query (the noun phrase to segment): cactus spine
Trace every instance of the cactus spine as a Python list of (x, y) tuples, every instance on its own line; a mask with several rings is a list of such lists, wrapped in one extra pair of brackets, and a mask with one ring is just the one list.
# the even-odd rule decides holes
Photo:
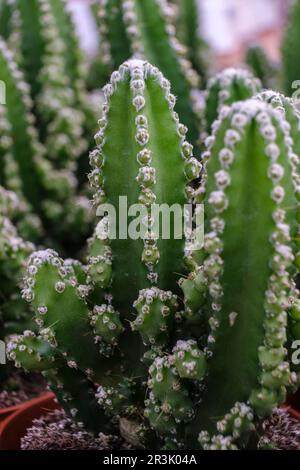
[(159, 68), (166, 77), (172, 84), (174, 94), (178, 97), (176, 109), (182, 121), (189, 129), (189, 139), (193, 142), (198, 141), (198, 132), (196, 115), (193, 110), (193, 101), (192, 90), (197, 87), (198, 81), (197, 74), (192, 70), (190, 62), (185, 58), (185, 50), (175, 37), (175, 29), (168, 18), (173, 17), (173, 6), (162, 0), (145, 0), (141, 1), (131, 0), (99, 0), (100, 31), (102, 40), (102, 52), (103, 58), (109, 65), (112, 71), (116, 69), (126, 60), (131, 57), (144, 58)]

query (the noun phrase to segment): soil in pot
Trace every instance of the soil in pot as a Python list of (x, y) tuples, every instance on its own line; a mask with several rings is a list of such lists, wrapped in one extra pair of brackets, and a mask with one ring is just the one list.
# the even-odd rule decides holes
[(5, 411), (5, 409), (17, 406), (31, 399), (40, 395), (47, 390), (47, 384), (42, 375), (33, 373), (27, 374), (18, 369), (14, 369), (5, 382), (0, 387), (0, 413)]
[(293, 415), (295, 415), (300, 421), (300, 389), (294, 394), (289, 396), (287, 402), (287, 406), (288, 404), (291, 408), (291, 411)]
[(261, 440), (262, 447), (269, 446), (276, 450), (300, 450), (300, 420), (292, 415), (287, 408), (280, 408), (275, 411), (271, 417), (264, 422), (264, 434)]
[[(101, 434), (96, 438), (72, 422), (62, 410), (57, 410), (49, 414), (33, 421), (32, 427), (28, 428), (26, 435), (21, 440), (21, 450), (108, 450), (127, 449), (131, 448), (128, 444), (118, 437)], [(275, 450), (300, 450), (300, 421), (292, 417), (286, 409), (279, 409), (274, 412), (271, 418), (265, 421), (263, 427), (264, 433), (260, 441), (260, 448), (271, 448)]]
[(107, 435), (101, 433), (96, 437), (87, 432), (68, 418), (63, 410), (56, 410), (33, 421), (32, 426), (28, 429), (26, 434), (21, 440), (21, 450), (105, 450), (130, 449), (131, 447), (120, 438), (115, 436)]

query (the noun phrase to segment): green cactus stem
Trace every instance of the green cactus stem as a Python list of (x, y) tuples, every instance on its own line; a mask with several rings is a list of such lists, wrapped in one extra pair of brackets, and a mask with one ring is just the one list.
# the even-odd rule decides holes
[(202, 123), (202, 140), (211, 134), (213, 124), (217, 119), (219, 113), (223, 106), (229, 106), (233, 103), (239, 101), (249, 99), (261, 90), (261, 85), (259, 79), (255, 78), (251, 73), (243, 69), (238, 69), (230, 68), (222, 71), (208, 81), (207, 89), (204, 93), (204, 107)]
[(102, 38), (102, 57), (110, 66), (112, 71), (116, 69), (126, 60), (133, 56), (138, 58), (142, 58), (157, 66), (172, 84), (174, 94), (178, 97), (176, 109), (182, 121), (189, 129), (189, 138), (194, 144), (198, 139), (198, 132), (197, 119), (193, 109), (193, 95), (192, 90), (196, 88), (198, 83), (197, 74), (192, 70), (190, 62), (185, 58), (185, 48), (177, 40), (175, 36), (175, 29), (168, 18), (173, 15), (173, 7), (164, 0), (145, 0), (141, 1), (131, 0), (99, 0), (100, 33)]
[[(297, 169), (299, 170), (300, 140), (299, 132), (300, 120), (300, 116), (299, 111), (294, 102), (291, 98), (288, 98), (281, 94), (273, 91), (266, 91), (257, 96), (261, 99), (269, 103), (279, 112), (285, 117), (287, 130), (289, 130), (291, 139), (290, 142), (293, 152), (291, 156)], [(290, 296), (289, 315), (289, 320), (288, 324), (289, 328), (288, 343), (290, 358), (293, 354), (293, 340), (297, 340), (300, 339), (299, 330), (299, 301), (300, 293), (297, 288), (298, 280), (296, 279), (291, 290), (292, 290), (292, 295)], [(299, 270), (300, 264), (299, 241), (300, 233), (298, 229), (294, 242), (298, 250), (295, 254), (295, 265), (298, 272)], [(298, 376), (298, 380), (296, 384), (292, 384), (295, 391), (300, 382), (299, 365), (291, 363), (291, 369), (297, 372)], [(297, 211), (297, 220), (299, 220), (299, 216)], [(299, 200), (298, 192), (297, 190), (297, 197)]]
[(49, 341), (45, 340), (45, 332), (38, 336), (30, 330), (26, 330), (21, 336), (12, 336), (7, 348), (7, 357), (15, 362), (16, 368), (21, 366), (27, 371), (42, 372), (54, 393), (55, 393), (66, 412), (72, 419), (76, 418), (78, 425), (96, 433), (100, 429), (111, 433), (112, 428), (107, 418), (99, 408), (95, 395), (96, 391), (94, 386), (84, 373), (73, 367), (69, 367), (64, 358), (56, 348)]
[[(43, 219), (51, 219), (51, 206), (53, 202), (60, 203), (73, 196), (76, 183), (72, 174), (65, 170), (56, 171), (44, 157), (46, 149), (39, 143), (37, 132), (34, 126), (35, 120), (30, 110), (32, 105), (28, 87), (23, 79), (23, 75), (17, 67), (9, 50), (4, 42), (0, 39), (0, 54), (1, 76), (6, 85), (6, 103), (1, 112), (3, 116), (3, 128), (7, 134), (6, 138), (8, 146), (2, 154), (3, 162), (3, 167), (6, 171), (2, 181), (8, 188), (16, 190), (28, 203), (30, 207)], [(8, 151), (12, 154), (12, 158), (7, 157)]]
[[(208, 361), (207, 387), (195, 420), (189, 431), (192, 435), (202, 429), (199, 441), (204, 448), (232, 448), (237, 445), (244, 427), (250, 430), (253, 426), (253, 416), (263, 417), (284, 400), (286, 387), (296, 379), (290, 372), (285, 346), (289, 295), (293, 285), (292, 268), (295, 248), (293, 240), (298, 229), (296, 219), (299, 178), (288, 124), (283, 115), (268, 104), (254, 99), (234, 104), (223, 110), (214, 126), (213, 136), (208, 143), (209, 156), (206, 165), (206, 176), (202, 183), (207, 195), (206, 215), (207, 219), (205, 246), (206, 258), (203, 265), (203, 271), (207, 281), (210, 332), (208, 336), (208, 346), (211, 356)], [(226, 416), (216, 426), (214, 420), (216, 416)], [(217, 386), (223, 383), (222, 390)], [(238, 414), (241, 419), (235, 419)]]
[[(109, 84), (104, 90), (107, 101), (103, 107), (103, 116), (100, 122), (100, 130), (95, 136), (98, 146), (91, 156), (92, 171), (90, 175), (90, 182), (96, 188), (95, 203), (105, 201), (113, 205), (117, 211), (117, 221), (119, 217), (119, 196), (126, 196), (128, 207), (134, 204), (142, 203), (146, 206), (166, 204), (171, 207), (175, 204), (182, 206), (187, 202), (185, 191), (187, 180), (197, 178), (202, 167), (192, 155), (192, 146), (185, 141), (187, 128), (179, 123), (178, 118), (174, 112), (175, 98), (170, 91), (170, 84), (157, 69), (142, 61), (135, 60), (123, 64), (118, 71), (113, 73)], [(110, 245), (113, 255), (112, 267), (113, 273), (110, 289), (117, 307), (121, 314), (125, 311), (128, 319), (128, 311), (141, 289), (154, 284), (161, 290), (176, 290), (177, 273), (184, 273), (184, 241), (173, 237), (171, 225), (171, 240), (164, 240), (160, 235), (156, 241), (150, 233), (145, 233), (144, 240), (121, 239), (111, 240)], [(103, 220), (98, 227), (98, 238), (103, 237)], [(127, 174), (122, 177), (125, 158), (128, 163)], [(128, 293), (128, 281), (132, 287)], [(166, 132), (161, 132), (162, 127)]]

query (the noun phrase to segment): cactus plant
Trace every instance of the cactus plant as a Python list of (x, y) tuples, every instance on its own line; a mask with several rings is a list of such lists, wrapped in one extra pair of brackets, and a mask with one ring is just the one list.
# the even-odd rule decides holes
[[(299, 169), (300, 141), (299, 131), (300, 123), (300, 114), (292, 99), (285, 96), (277, 92), (268, 90), (258, 95), (258, 98), (271, 104), (276, 109), (285, 116), (292, 140), (291, 142), (293, 154), (292, 154), (295, 164)], [(289, 320), (288, 324), (289, 328), (289, 333), (288, 337), (289, 343), (289, 351), (291, 358), (294, 351), (293, 344), (293, 339), (300, 340), (299, 329), (299, 301), (300, 293), (297, 289), (298, 285), (297, 278), (293, 288), (294, 292), (291, 298), (291, 303), (289, 311)], [(298, 381), (294, 388), (296, 389), (300, 382), (300, 369), (298, 364), (292, 364), (292, 369), (296, 371), (298, 375)], [(295, 255), (295, 264), (299, 270), (299, 251)], [(296, 235), (296, 243), (298, 243), (299, 232)]]
[[(280, 111), (256, 99), (233, 104), (231, 108), (223, 108), (219, 120), (214, 126), (214, 134), (208, 143), (210, 156), (207, 163), (207, 177), (203, 182), (207, 195), (208, 204), (206, 208), (207, 230), (205, 249), (208, 256), (204, 263), (211, 298), (209, 348), (212, 354), (209, 365), (211, 376), (196, 419), (192, 426), (191, 434), (201, 427), (200, 440), (204, 448), (234, 448), (246, 427), (250, 429), (258, 418), (270, 413), (273, 407), (284, 400), (285, 386), (290, 385), (296, 380), (295, 374), (290, 373), (285, 346), (286, 342), (287, 313), (293, 294), (293, 278), (297, 271), (293, 263), (297, 249), (295, 238), (299, 230), (296, 218), (299, 177), (289, 125)], [(211, 417), (225, 415), (218, 423), (217, 432), (212, 430), (214, 424)], [(219, 383), (228, 384), (221, 389), (215, 386)], [(234, 382), (238, 387), (231, 387)]]
[(212, 133), (212, 124), (217, 120), (219, 113), (223, 106), (228, 106), (235, 102), (250, 98), (261, 90), (261, 84), (259, 80), (252, 75), (248, 70), (229, 68), (218, 73), (208, 81), (207, 89), (205, 90), (203, 98), (204, 98), (201, 127), (203, 140)]
[(177, 14), (177, 19), (176, 24), (178, 37), (182, 44), (186, 46), (188, 50), (188, 57), (193, 67), (197, 72), (201, 80), (202, 89), (206, 84), (208, 76), (209, 62), (208, 64), (209, 47), (205, 40), (201, 37), (200, 28), (200, 11), (199, 4), (194, 0), (176, 0), (174, 2), (178, 9)]
[(103, 60), (110, 66), (111, 72), (116, 69), (126, 60), (132, 57), (144, 58), (160, 69), (172, 84), (174, 94), (178, 97), (176, 108), (181, 120), (189, 129), (189, 138), (192, 143), (196, 143), (198, 139), (198, 131), (194, 91), (198, 84), (198, 77), (187, 58), (185, 49), (178, 41), (175, 36), (175, 28), (172, 23), (174, 15), (174, 7), (163, 0), (145, 0), (141, 1), (131, 0), (99, 0), (99, 9), (101, 44)]
[(298, 225), (296, 220), (299, 179), (290, 129), (282, 113), (263, 101), (252, 99), (222, 109), (207, 145), (204, 176), (199, 188), (185, 182), (198, 176), (201, 166), (192, 156), (191, 146), (185, 141), (186, 128), (180, 124), (173, 110), (175, 102), (169, 84), (156, 67), (137, 59), (125, 63), (114, 73), (104, 91), (106, 97), (99, 131), (95, 136), (97, 147), (91, 155), (90, 183), (95, 187), (94, 203), (98, 206), (105, 200), (118, 209), (120, 195), (127, 196), (129, 205), (140, 202), (149, 208), (153, 202), (184, 205), (187, 196), (198, 203), (207, 198), (204, 250), (190, 251), (184, 240), (165, 240), (146, 229), (144, 240), (109, 238), (110, 226), (106, 217), (101, 219), (89, 244), (86, 264), (61, 258), (52, 250), (37, 251), (29, 257), (22, 296), (34, 307), (38, 334), (29, 331), (11, 340), (8, 356), (26, 369), (43, 371), (60, 400), (73, 417), (95, 432), (117, 426), (132, 442), (154, 448), (211, 448), (234, 449), (250, 446), (249, 434), (259, 427), (260, 420), (285, 399), (285, 388), (296, 380), (287, 360), (286, 341), (287, 311), (295, 295), (293, 279), (296, 272), (292, 267), (297, 241)]
[(300, 38), (299, 33), (300, 9), (300, 0), (296, 0), (291, 4), (288, 24), (284, 36), (282, 46), (282, 64), (283, 68), (282, 79), (282, 84), (284, 92), (287, 96), (291, 96), (294, 91), (294, 82), (299, 82), (300, 71), (298, 53), (298, 46)]

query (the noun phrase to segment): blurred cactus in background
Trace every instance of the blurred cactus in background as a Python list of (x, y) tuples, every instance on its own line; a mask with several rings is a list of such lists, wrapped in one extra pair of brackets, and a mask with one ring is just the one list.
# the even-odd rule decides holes
[(87, 168), (86, 160), (91, 138), (94, 133), (95, 109), (91, 104), (85, 88), (85, 79), (81, 54), (72, 22), (63, 0), (4, 0), (0, 11), (3, 27), (0, 32), (7, 42), (1, 41), (2, 66), (1, 78), (6, 83), (7, 104), (1, 112), (6, 123), (5, 131), (10, 142), (2, 155), (5, 161), (0, 182), (7, 188), (17, 192), (28, 206), (28, 212), (33, 213), (35, 226), (39, 225), (40, 234), (33, 239), (41, 239), (45, 230), (51, 244), (62, 247), (71, 253), (78, 249), (82, 242), (82, 236), (88, 233), (92, 212), (88, 210), (89, 202), (80, 187)]
[(277, 74), (278, 72), (272, 64), (263, 48), (258, 45), (254, 45), (249, 47), (246, 54), (246, 62), (252, 72), (261, 82), (264, 88), (271, 88), (276, 82)]
[[(0, 55), (1, 77), (6, 85), (6, 103), (1, 109), (0, 126), (2, 122), (2, 132), (7, 136), (3, 140), (0, 149), (3, 162), (2, 166), (0, 183), (7, 189), (15, 191), (26, 205), (28, 209), (25, 214), (27, 229), (29, 222), (32, 222), (31, 233), (38, 240), (43, 230), (48, 232), (50, 237), (68, 233), (69, 243), (72, 239), (76, 242), (82, 233), (86, 233), (88, 219), (86, 218), (89, 204), (87, 199), (76, 195), (76, 188), (77, 184), (75, 176), (70, 170), (64, 168), (58, 169), (53, 168), (52, 164), (46, 157), (48, 148), (40, 143), (36, 126), (36, 119), (32, 113), (33, 103), (30, 97), (30, 88), (24, 81), (22, 72), (18, 69), (11, 52), (4, 42), (0, 39)], [(28, 220), (27, 211), (31, 215)], [(77, 226), (78, 232), (73, 230)]]

